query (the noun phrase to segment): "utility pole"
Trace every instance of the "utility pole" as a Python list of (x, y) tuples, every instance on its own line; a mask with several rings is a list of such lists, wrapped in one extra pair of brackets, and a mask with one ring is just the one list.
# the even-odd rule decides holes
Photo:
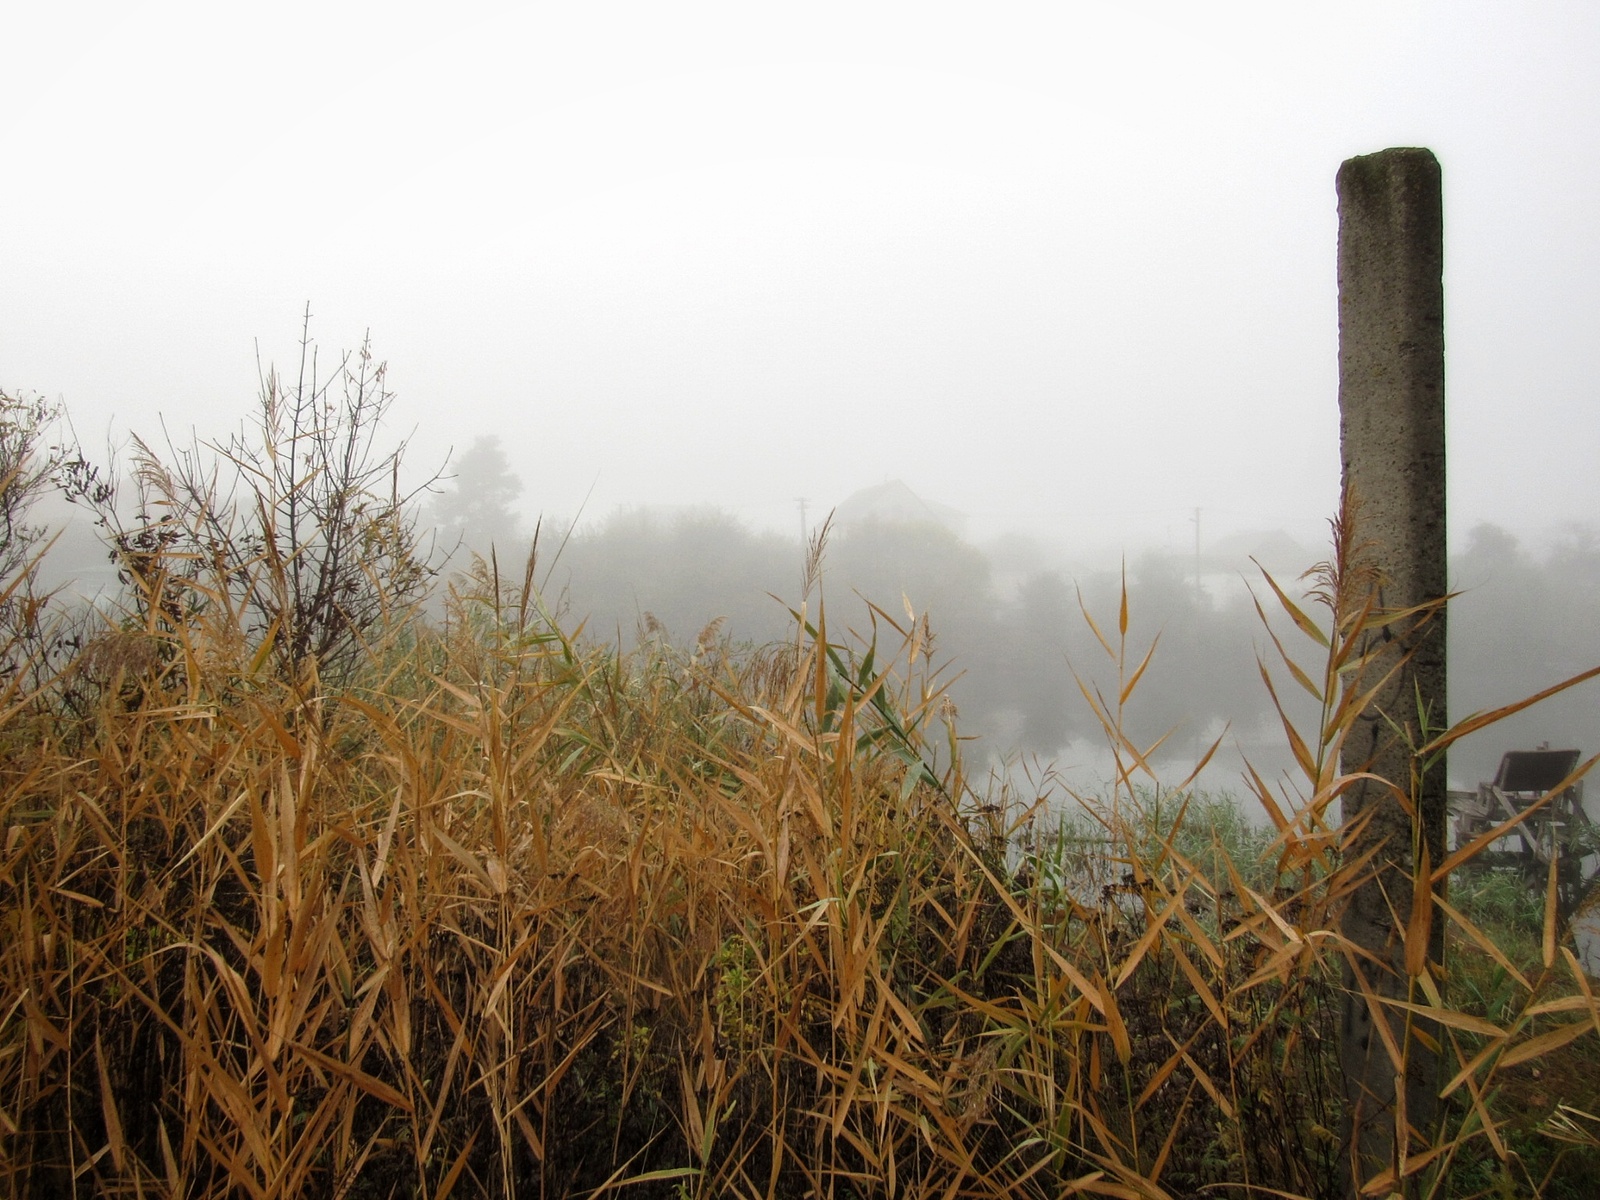
[[(1343, 475), (1366, 565), (1377, 570), (1380, 609), (1393, 613), (1439, 601), (1446, 594), (1442, 187), (1439, 163), (1427, 149), (1399, 148), (1350, 159), (1338, 170), (1339, 395)], [(1424, 957), (1407, 953), (1404, 940), (1415, 886), (1432, 887), (1420, 874), (1424, 863), (1439, 864), (1446, 855), (1446, 776), (1442, 763), (1416, 782), (1413, 750), (1434, 730), (1446, 724), (1445, 627), (1442, 613), (1428, 622), (1400, 622), (1372, 635), (1373, 676), (1394, 673), (1348, 735), (1340, 768), (1345, 774), (1366, 773), (1342, 798), (1345, 861), (1369, 863), (1340, 920), (1347, 946), (1340, 1053), (1347, 1108), (1348, 1196), (1414, 1151), (1426, 1148), (1437, 1117), (1440, 1074), (1439, 1029), (1380, 1002), (1412, 1000), (1413, 971), (1437, 972), (1442, 959), (1443, 922), (1431, 920)], [(1388, 1038), (1403, 1049), (1403, 1066), (1395, 1066), (1384, 1046)]]
[(1195, 601), (1197, 612), (1201, 605), (1202, 595), (1201, 572), (1201, 508), (1197, 505), (1193, 510), (1194, 538), (1194, 581)]
[(808, 506), (808, 498), (803, 496), (795, 498), (800, 518), (800, 539), (803, 551), (807, 545), (809, 536), (809, 528), (807, 516)]

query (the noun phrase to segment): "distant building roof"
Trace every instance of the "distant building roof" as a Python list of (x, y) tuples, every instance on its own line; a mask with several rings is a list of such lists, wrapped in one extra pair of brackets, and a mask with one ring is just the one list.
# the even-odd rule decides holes
[(888, 523), (933, 523), (959, 534), (966, 521), (965, 515), (954, 508), (923, 499), (901, 480), (896, 479), (855, 491), (834, 509), (834, 523), (842, 528), (874, 521)]

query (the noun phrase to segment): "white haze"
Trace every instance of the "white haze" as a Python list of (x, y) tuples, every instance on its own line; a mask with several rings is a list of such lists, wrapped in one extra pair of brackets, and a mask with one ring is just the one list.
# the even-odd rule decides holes
[(761, 527), (798, 530), (797, 497), (816, 515), (861, 486), (893, 478), (968, 515), (974, 535), (1012, 527), (1080, 546), (1189, 543), (1197, 507), (1206, 533), (1278, 527), (1315, 544), (1337, 493), (1334, 173), (1343, 158), (1393, 145), (1429, 145), (1445, 168), (1452, 539), (1486, 519), (1534, 536), (1597, 511), (1595, 377), (1600, 175), (1600, 6), (1570, 2), (704, 5), (682, 4), (242, 5), (11, 4), (0, 18), (8, 96), (0, 117), (0, 385), (64, 399), (86, 442), (127, 431), (223, 434), (248, 412), (256, 355), (289, 361), (307, 299), (324, 348), (353, 347), (369, 327), (399, 395), (395, 418), (430, 465), (480, 432), (498, 434), (525, 482), (528, 516), (644, 504), (717, 506)]

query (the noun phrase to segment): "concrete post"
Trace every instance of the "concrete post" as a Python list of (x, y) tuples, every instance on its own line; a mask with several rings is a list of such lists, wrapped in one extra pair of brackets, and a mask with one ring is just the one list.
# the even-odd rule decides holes
[[(1347, 160), (1336, 176), (1340, 221), (1338, 254), (1341, 440), (1344, 483), (1354, 496), (1357, 540), (1369, 544), (1367, 563), (1379, 571), (1381, 607), (1394, 611), (1440, 598), (1446, 593), (1442, 198), (1440, 164), (1427, 149), (1399, 148)], [(1364, 817), (1370, 821), (1352, 849), (1352, 859), (1377, 846), (1374, 876), (1356, 891), (1341, 923), (1344, 936), (1383, 965), (1360, 967), (1375, 993), (1405, 1000), (1409, 984), (1400, 937), (1411, 911), (1413, 868), (1425, 845), (1435, 866), (1445, 857), (1447, 785), (1442, 765), (1422, 780), (1415, 823), (1387, 787), (1369, 781), (1344, 794), (1342, 819), (1347, 826)], [(1418, 701), (1434, 730), (1445, 724), (1445, 627), (1442, 613), (1424, 626), (1390, 629), (1376, 669), (1384, 669), (1408, 652), (1413, 656), (1347, 740), (1343, 769), (1369, 770), (1412, 795), (1414, 763), (1410, 746), (1423, 743)], [(1348, 967), (1341, 1045), (1353, 1190), (1396, 1160), (1397, 1079), (1354, 976)], [(1412, 1037), (1404, 1082), (1405, 1123), (1425, 1138), (1438, 1112), (1439, 1060)], [(1433, 921), (1427, 960), (1442, 959), (1442, 923)]]

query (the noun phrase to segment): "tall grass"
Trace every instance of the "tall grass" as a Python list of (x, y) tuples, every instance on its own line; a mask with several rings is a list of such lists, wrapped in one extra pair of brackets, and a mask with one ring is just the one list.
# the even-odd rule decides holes
[[(709, 631), (693, 649), (652, 642), (627, 655), (562, 630), (526, 577), (507, 583), (490, 564), (457, 589), (443, 624), (396, 623), (347, 687), (323, 688), (312, 671), (286, 679), (222, 593), (187, 575), (195, 602), (111, 623), (54, 685), (4, 697), (0, 778), (0, 1178), (11, 1196), (152, 1196), (1187, 1196), (1207, 1189), (1333, 1197), (1347, 1186), (1336, 1050), (1342, 957), (1337, 911), (1363, 868), (1340, 855), (1338, 737), (1355, 715), (1343, 682), (1360, 629), (1337, 562), (1322, 575), (1332, 620), (1315, 622), (1284, 593), (1281, 606), (1328, 665), (1292, 671), (1326, 700), (1322, 730), (1289, 729), (1308, 776), (1298, 793), (1253, 781), (1273, 825), (1263, 844), (1190, 787), (1158, 781), (1122, 721), (1149, 659), (1126, 645), (1126, 600), (1102, 646), (1119, 671), (1115, 694), (1085, 690), (1110, 736), (1118, 774), (1085, 825), (1044, 836), (1046, 797), (988, 798), (969, 784), (922, 620), (865, 609), (863, 637), (837, 635), (836, 609), (802, 609), (791, 644), (737, 651)], [(1493, 1095), (1506, 1072), (1600, 1032), (1600, 1007), (1547, 908), (1536, 969), (1511, 957), (1442, 892), (1471, 846), (1431, 870), (1428, 918), (1451, 922), (1459, 947), (1501, 968), (1507, 986), (1491, 1012), (1424, 962), (1411, 1006), (1453, 1055), (1445, 1127), (1421, 1132), (1375, 1190), (1450, 1195), (1452, 1167), (1493, 1155), (1516, 1168)], [(53, 708), (51, 688), (70, 685), (80, 704)], [(1582, 1141), (1584, 1096), (1575, 1103), (1568, 1139)]]

